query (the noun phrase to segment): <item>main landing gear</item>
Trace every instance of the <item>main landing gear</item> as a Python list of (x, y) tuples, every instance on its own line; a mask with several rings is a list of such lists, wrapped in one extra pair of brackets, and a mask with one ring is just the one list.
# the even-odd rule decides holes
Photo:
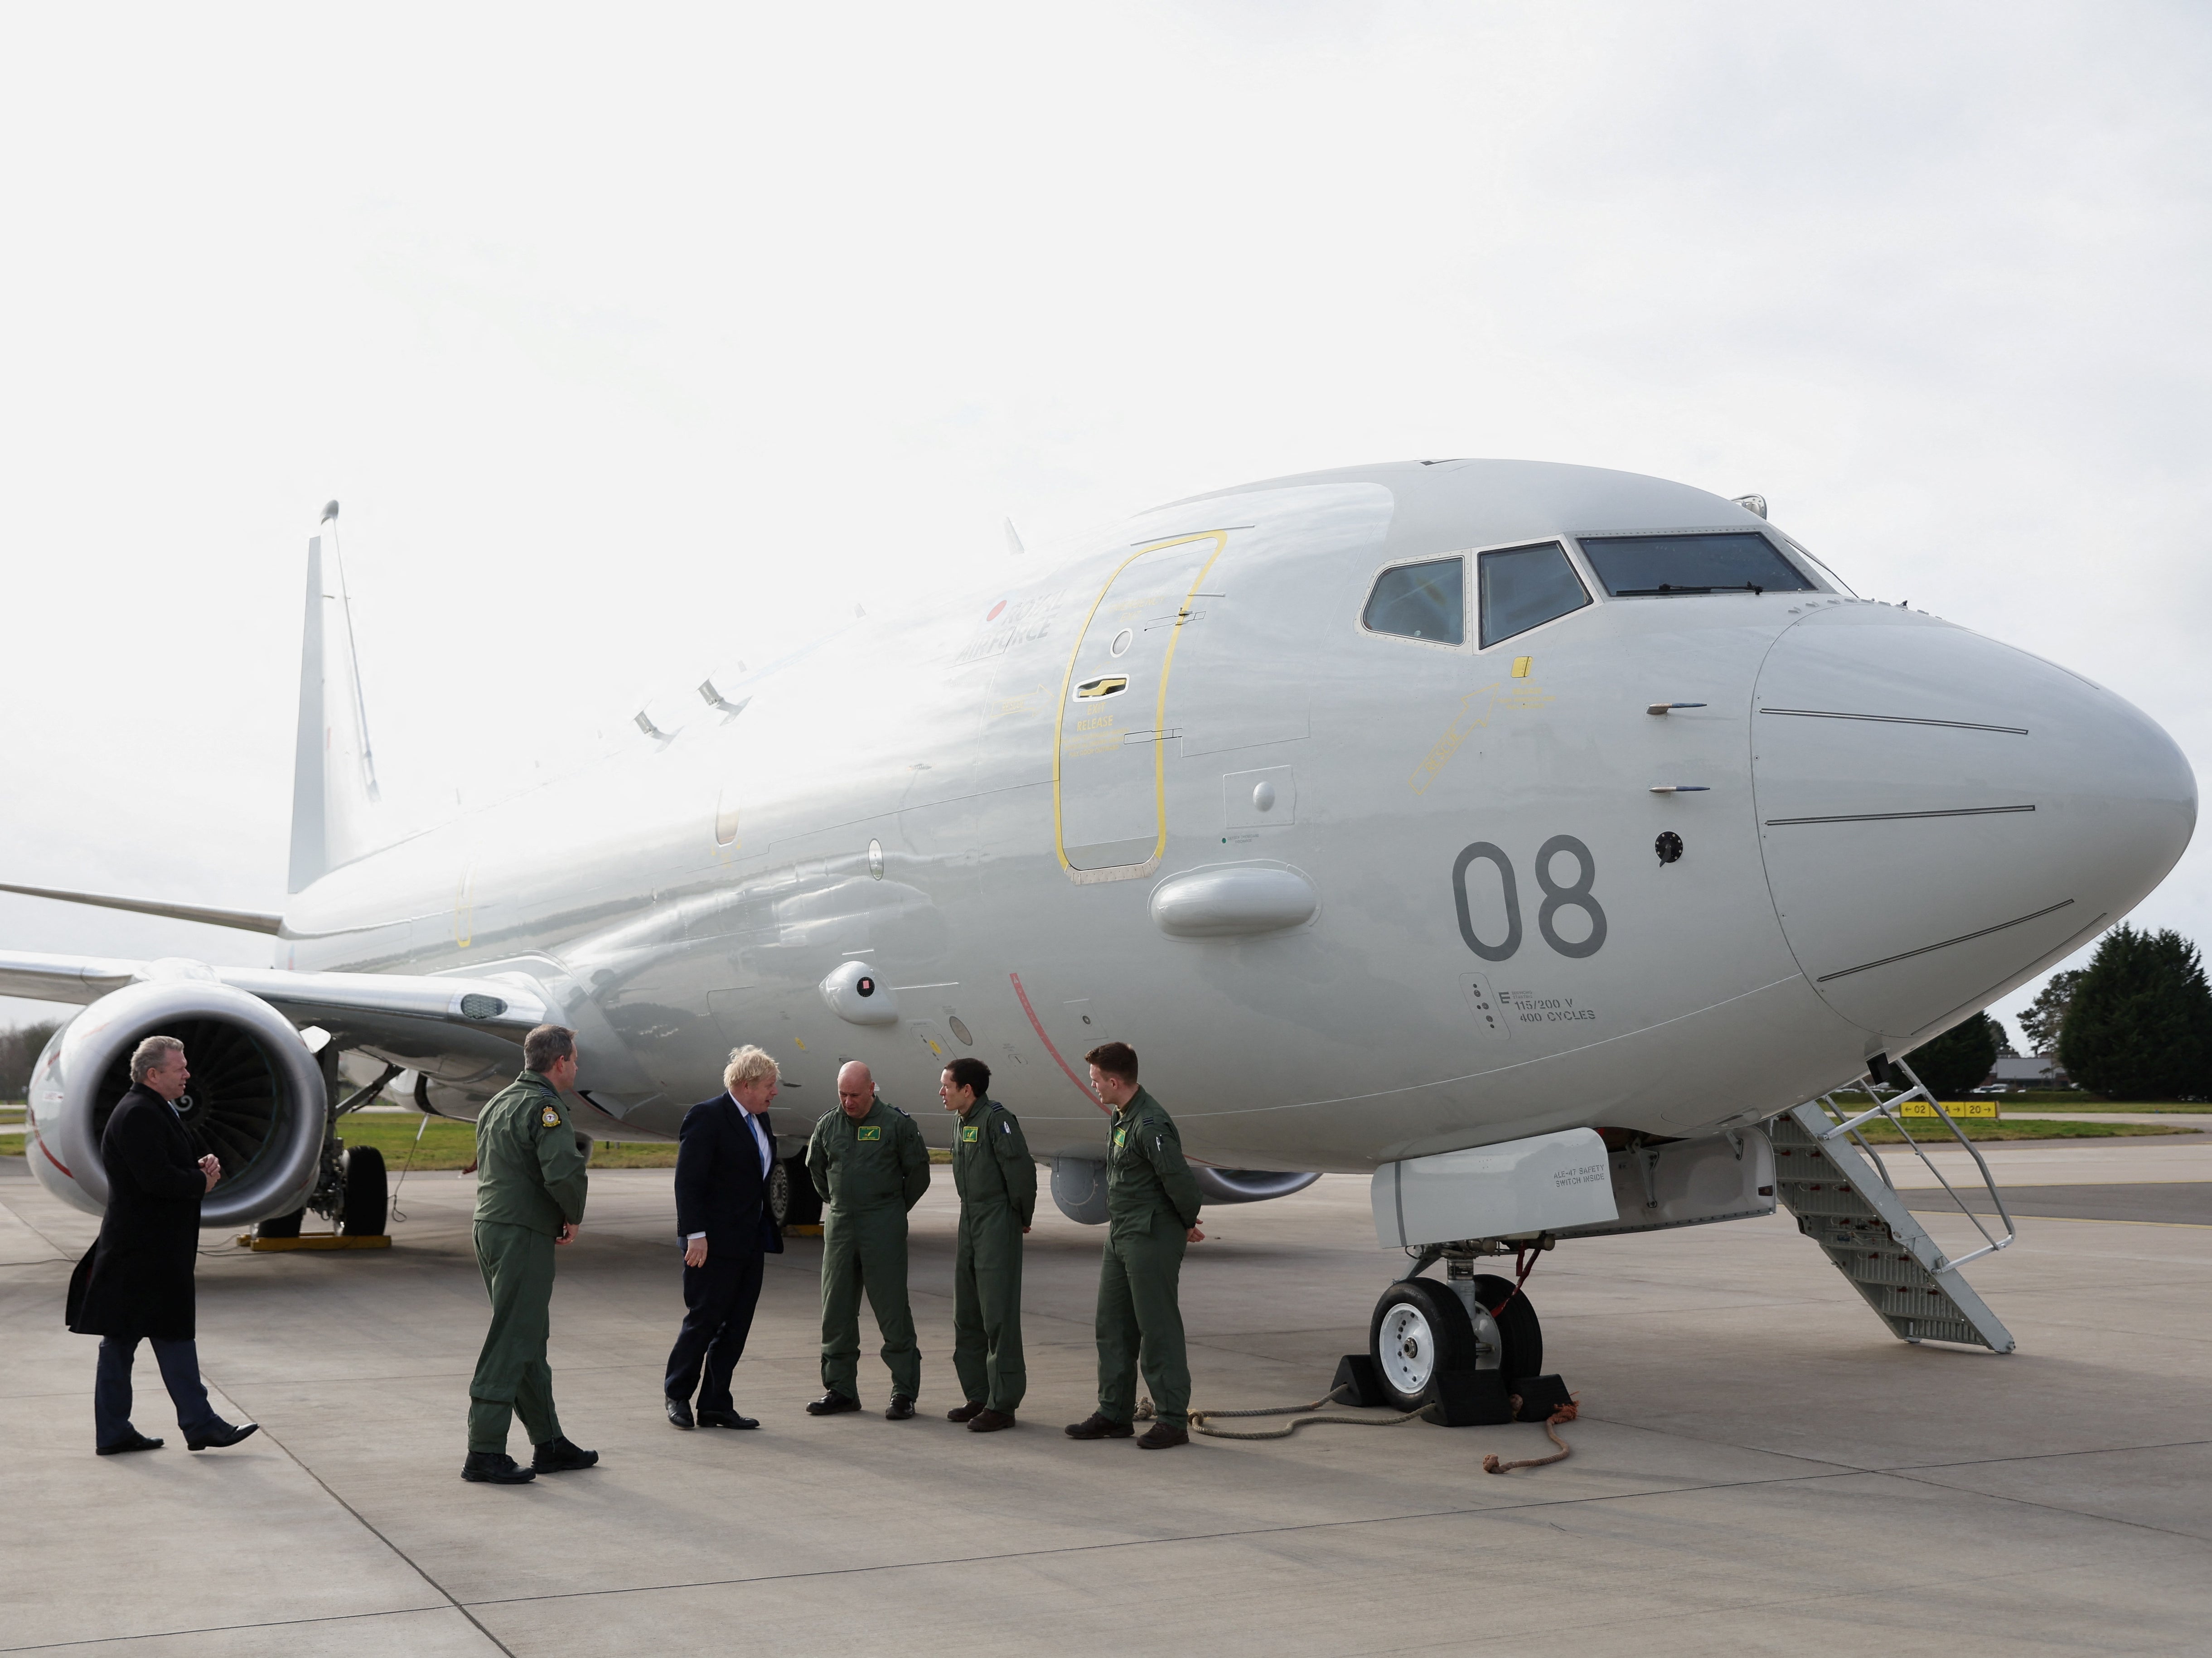
[(823, 1201), (815, 1190), (803, 1156), (780, 1160), (772, 1166), (769, 1177), (767, 1206), (770, 1218), (779, 1228), (818, 1224), (821, 1220)]
[(1370, 1354), (1389, 1404), (1401, 1412), (1415, 1411), (1433, 1398), (1438, 1377), (1450, 1372), (1499, 1371), (1509, 1393), (1516, 1381), (1542, 1373), (1543, 1345), (1540, 1321), (1528, 1298), (1506, 1278), (1474, 1272), (1472, 1254), (1437, 1251), (1423, 1256), (1417, 1273), (1441, 1254), (1447, 1265), (1444, 1281), (1411, 1275), (1389, 1286), (1376, 1305), (1370, 1325)]

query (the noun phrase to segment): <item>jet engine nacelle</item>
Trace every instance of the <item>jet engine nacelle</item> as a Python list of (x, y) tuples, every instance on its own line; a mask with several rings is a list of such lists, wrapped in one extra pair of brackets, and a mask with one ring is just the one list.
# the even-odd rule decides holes
[[(1229, 1169), (1194, 1163), (1191, 1169), (1206, 1204), (1214, 1206), (1256, 1202), (1289, 1195), (1313, 1185), (1320, 1177), (1318, 1173)], [(1106, 1165), (1101, 1160), (1058, 1156), (1052, 1163), (1050, 1189), (1055, 1204), (1068, 1218), (1085, 1224), (1101, 1224), (1106, 1222)]]
[(131, 984), (93, 1003), (52, 1037), (35, 1066), (28, 1094), (27, 1157), (41, 1183), (62, 1199), (90, 1214), (104, 1212), (111, 1189), (99, 1148), (110, 1114), (130, 1084), (129, 1058), (141, 1039), (158, 1033), (183, 1042), (191, 1075), (186, 1093), (175, 1102), (196, 1157), (211, 1151), (222, 1162), (223, 1177), (202, 1203), (203, 1227), (235, 1227), (301, 1209), (317, 1185), (327, 1114), (327, 1092), (318, 1064), (289, 1021), (255, 996), (209, 980), (183, 976)]

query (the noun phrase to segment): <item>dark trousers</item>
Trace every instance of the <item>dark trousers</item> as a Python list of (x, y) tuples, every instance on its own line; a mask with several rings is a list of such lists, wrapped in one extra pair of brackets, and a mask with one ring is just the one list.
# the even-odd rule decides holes
[(683, 1268), (683, 1289), (687, 1311), (668, 1360), (664, 1389), (671, 1399), (690, 1400), (696, 1388), (698, 1410), (732, 1410), (731, 1380), (750, 1332), (763, 1277), (763, 1257), (760, 1249), (743, 1250), (710, 1246), (708, 1261), (702, 1266)]
[[(131, 1373), (139, 1338), (103, 1337), (98, 1351), (94, 1398), (96, 1446), (105, 1447), (128, 1439), (135, 1430), (130, 1418), (133, 1400)], [(199, 1377), (195, 1341), (148, 1338), (177, 1415), (179, 1426), (187, 1436), (219, 1422)]]

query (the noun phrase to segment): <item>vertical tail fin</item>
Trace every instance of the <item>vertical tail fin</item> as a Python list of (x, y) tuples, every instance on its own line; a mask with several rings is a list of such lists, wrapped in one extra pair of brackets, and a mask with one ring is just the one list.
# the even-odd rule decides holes
[(319, 534), (309, 541), (288, 890), (297, 893), (330, 871), (379, 845), (376, 808), (380, 799), (356, 654), (351, 612), (340, 562), (336, 526), (339, 504), (332, 501), (325, 509)]

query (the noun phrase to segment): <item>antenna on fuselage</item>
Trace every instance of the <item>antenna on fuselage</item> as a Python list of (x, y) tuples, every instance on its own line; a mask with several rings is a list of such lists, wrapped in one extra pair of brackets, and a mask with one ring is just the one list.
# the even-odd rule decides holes
[(1010, 516), (1004, 521), (1004, 529), (1009, 553), (1016, 557), (1025, 555), (1025, 548)]

